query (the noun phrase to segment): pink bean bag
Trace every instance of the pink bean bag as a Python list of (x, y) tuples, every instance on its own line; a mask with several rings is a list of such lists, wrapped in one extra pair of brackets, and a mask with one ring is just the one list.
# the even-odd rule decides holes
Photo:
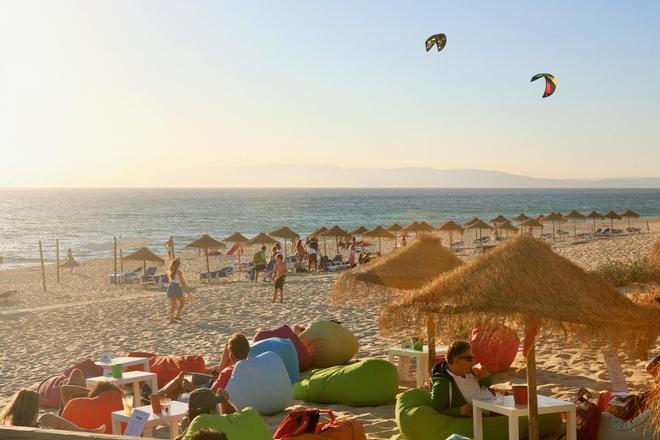
[[(150, 372), (156, 373), (157, 377), (158, 388), (162, 387), (177, 376), (180, 372), (195, 373), (205, 373), (205, 362), (201, 355), (158, 355), (150, 353), (140, 352), (130, 352), (127, 357), (144, 357), (149, 358), (149, 364)], [(140, 367), (127, 369), (127, 371), (135, 369), (142, 369)]]
[(51, 376), (40, 383), (37, 389), (41, 407), (54, 408), (59, 406), (61, 399), (61, 387), (66, 381), (73, 370), (78, 368), (82, 371), (85, 378), (97, 377), (103, 375), (103, 368), (95, 364), (90, 358), (65, 370), (62, 375)]
[(253, 342), (255, 342), (270, 338), (282, 338), (291, 340), (297, 352), (300, 372), (305, 371), (311, 368), (311, 357), (307, 349), (303, 343), (288, 325), (284, 325), (272, 330), (261, 330), (254, 335)]
[(484, 368), (492, 374), (496, 374), (506, 371), (512, 364), (517, 354), (520, 345), (520, 341), (515, 331), (510, 328), (500, 324), (488, 324), (486, 325), (478, 325), (473, 328), (470, 343), (472, 351), (475, 357), (475, 362), (481, 363)]

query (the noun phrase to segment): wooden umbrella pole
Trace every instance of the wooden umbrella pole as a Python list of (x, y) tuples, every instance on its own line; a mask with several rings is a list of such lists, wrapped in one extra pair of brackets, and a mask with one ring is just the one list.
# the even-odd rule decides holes
[(46, 284), (45, 269), (43, 257), (42, 243), (43, 242), (39, 241), (39, 246), (40, 262), (41, 266), (42, 278), (43, 291), (46, 292)]
[(58, 285), (60, 282), (60, 266), (59, 247), (59, 239), (56, 239), (56, 265), (57, 281)]
[(381, 240), (381, 237), (378, 237), (379, 245), (379, 253), (383, 254), (382, 253)]
[[(207, 248), (208, 249), (205, 249), (206, 257), (207, 275), (210, 271), (209, 258), (209, 249)], [(211, 277), (207, 278), (208, 283), (210, 284), (210, 278)]]
[(427, 333), (428, 355), (428, 363), (427, 363), (429, 378), (431, 377), (433, 368), (435, 363), (435, 317), (432, 313), (427, 316)]
[(116, 284), (117, 264), (117, 242), (116, 237), (113, 237), (113, 252), (114, 270), (113, 275), (114, 283)]
[(120, 273), (122, 273), (124, 272), (123, 265), (123, 249), (120, 249), (119, 252), (120, 269)]
[(539, 440), (539, 431), (538, 408), (537, 394), (536, 377), (535, 346), (534, 340), (528, 352), (526, 370), (527, 376), (528, 398), (528, 404), (529, 414), (528, 416), (529, 440)]
[(238, 243), (238, 247), (237, 251), (238, 255), (238, 261), (239, 265), (238, 270), (240, 272), (242, 271), (241, 262), (241, 255), (242, 251), (240, 243)]

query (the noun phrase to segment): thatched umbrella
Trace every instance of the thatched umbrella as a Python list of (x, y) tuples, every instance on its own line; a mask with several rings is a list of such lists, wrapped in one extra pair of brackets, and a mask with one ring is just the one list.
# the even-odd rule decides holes
[(561, 214), (557, 212), (552, 212), (548, 215), (542, 215), (539, 217), (539, 221), (544, 223), (548, 221), (552, 223), (552, 228), (553, 240), (555, 240), (555, 226), (556, 222), (561, 222), (562, 218)]
[(533, 232), (533, 228), (538, 227), (540, 227), (542, 232), (543, 227), (543, 223), (542, 225), (538, 220), (534, 218), (531, 218), (525, 221), (524, 221), (520, 224), (521, 230), (522, 232), (522, 227), (527, 227), (529, 228), (529, 232), (531, 233)]
[(393, 233), (394, 235), (395, 248), (397, 248), (397, 232), (401, 231), (403, 228), (403, 227), (396, 223), (395, 223), (385, 229), (388, 231)]
[[(505, 222), (510, 221), (502, 215), (500, 214), (494, 218), (489, 221), (490, 225), (491, 223), (496, 230), (496, 232), (499, 228), (499, 225)], [(499, 233), (500, 233), (501, 236), (501, 230)]]
[(458, 232), (463, 235), (464, 230), (465, 229), (453, 221), (451, 220), (445, 223), (437, 228), (436, 229), (440, 231), (447, 232), (449, 233), (449, 236), (450, 248), (453, 244), (453, 232)]
[(382, 252), (381, 241), (382, 238), (387, 238), (394, 239), (394, 235), (380, 226), (378, 226), (373, 229), (364, 233), (364, 236), (375, 238), (378, 238), (379, 252), (380, 253)]
[(326, 239), (325, 235), (322, 235), (329, 229), (325, 227), (320, 227), (311, 234), (312, 237), (317, 236), (322, 236), (323, 238), (323, 243), (324, 255), (328, 256), (327, 255), (326, 244)]
[[(365, 232), (369, 232), (367, 228), (363, 226), (361, 226), (349, 232), (350, 235), (354, 237), (355, 236), (360, 236), (362, 242), (363, 242), (364, 234)], [(362, 243), (362, 250), (364, 250), (364, 243)]]
[(472, 222), (468, 225), (466, 225), (466, 229), (473, 229), (478, 230), (479, 236), (480, 241), (481, 239), (482, 235), (482, 230), (485, 229), (489, 230), (493, 228), (491, 226), (480, 219), (477, 218), (477, 220)]
[(338, 238), (343, 238), (348, 236), (347, 232), (337, 225), (336, 225), (331, 228), (323, 233), (324, 238), (325, 237), (333, 237), (335, 238), (336, 248), (336, 255), (340, 255), (339, 254)]
[(260, 233), (255, 237), (247, 241), (248, 246), (249, 245), (273, 245), (278, 243), (279, 242), (266, 234), (262, 232), (263, 233)]
[(235, 233), (229, 236), (222, 240), (223, 242), (232, 243), (238, 246), (237, 253), (238, 255), (239, 271), (241, 267), (241, 263), (242, 245), (244, 243), (246, 243), (250, 240), (239, 232), (235, 232)]
[(627, 218), (627, 226), (630, 227), (630, 218), (639, 218), (640, 216), (638, 213), (628, 208), (623, 212), (619, 215), (622, 217)]
[(538, 439), (538, 417), (534, 339), (541, 326), (550, 331), (574, 336), (580, 343), (591, 347), (595, 345), (614, 350), (625, 350), (636, 355), (644, 355), (649, 348), (653, 347), (660, 332), (660, 308), (635, 304), (620, 293), (610, 284), (596, 275), (588, 273), (567, 259), (557, 254), (546, 244), (532, 237), (524, 235), (475, 260), (471, 265), (464, 265), (410, 294), (399, 303), (386, 306), (380, 316), (381, 330), (385, 332), (403, 331), (422, 326), (429, 315), (443, 315), (436, 322), (446, 337), (455, 337), (456, 330), (467, 322), (480, 322), (506, 317), (509, 323), (519, 328), (525, 328), (527, 333), (523, 352), (527, 357), (527, 371), (529, 402), (529, 439)]
[(285, 226), (269, 233), (268, 235), (284, 239), (284, 257), (286, 257), (286, 240), (288, 239), (290, 240), (299, 239), (300, 235)]
[(592, 233), (593, 234), (595, 234), (595, 228), (596, 220), (601, 220), (605, 218), (604, 216), (600, 214), (595, 211), (593, 211), (587, 215), (586, 218), (591, 219), (593, 220)]
[(416, 236), (421, 233), (427, 233), (433, 231), (433, 227), (422, 221), (414, 221), (405, 227), (400, 231), (403, 233), (410, 233), (414, 232)]
[(209, 249), (218, 248), (223, 249), (227, 248), (225, 244), (214, 239), (207, 234), (204, 234), (198, 239), (185, 246), (190, 248), (205, 249), (206, 259), (207, 273), (210, 272), (209, 257), (208, 253)]
[(572, 210), (564, 216), (564, 218), (571, 219), (573, 220), (574, 232), (574, 237), (576, 234), (576, 220), (585, 220), (586, 218), (587, 217), (580, 213), (575, 210)]
[(476, 222), (481, 221), (481, 219), (477, 217), (473, 217), (473, 218), (466, 222), (465, 222), (463, 226), (466, 228), (467, 228), (472, 224)]
[(124, 257), (123, 256), (123, 260), (143, 261), (143, 273), (146, 272), (146, 261), (157, 262), (159, 265), (164, 263), (164, 259), (158, 256), (146, 247), (142, 247), (136, 251)]
[(611, 229), (613, 229), (613, 220), (615, 219), (619, 220), (623, 218), (622, 217), (614, 211), (611, 210), (603, 216), (606, 218), (610, 219), (611, 223)]
[(517, 222), (520, 223), (530, 219), (530, 218), (523, 213), (520, 213), (520, 214), (512, 218), (512, 220)]
[(510, 231), (514, 233), (517, 233), (520, 229), (516, 227), (509, 221), (502, 223), (499, 226), (500, 230), (504, 230), (508, 232), (505, 233), (508, 238), (508, 233)]

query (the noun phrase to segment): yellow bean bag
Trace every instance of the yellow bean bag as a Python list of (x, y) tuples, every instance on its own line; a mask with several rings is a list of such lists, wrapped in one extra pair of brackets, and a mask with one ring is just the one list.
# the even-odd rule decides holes
[(312, 366), (322, 368), (345, 364), (349, 362), (358, 351), (358, 343), (357, 339), (349, 330), (337, 323), (332, 321), (316, 321), (312, 325), (298, 336), (307, 349), (312, 359)]

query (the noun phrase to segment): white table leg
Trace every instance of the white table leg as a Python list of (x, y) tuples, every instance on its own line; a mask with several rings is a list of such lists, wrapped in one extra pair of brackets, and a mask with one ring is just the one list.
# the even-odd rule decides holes
[(482, 412), (481, 408), (477, 407), (478, 406), (473, 406), (473, 420), (474, 440), (483, 440), (483, 423)]
[(149, 361), (147, 358), (143, 363), (143, 370), (146, 372), (150, 372)]
[(133, 390), (134, 398), (133, 407), (136, 408), (140, 406), (141, 406), (141, 402), (140, 391), (139, 383), (140, 382), (137, 381), (133, 382)]
[(399, 356), (399, 360), (397, 370), (398, 368), (399, 377), (401, 380), (406, 381), (410, 380), (410, 358), (406, 356)]
[(392, 363), (394, 366), (394, 358), (395, 358), (394, 354), (390, 351), (388, 351), (388, 362)]
[(417, 377), (417, 388), (422, 388), (426, 380), (428, 372), (428, 355), (421, 354), (416, 357)]
[(512, 440), (519, 440), (519, 434), (518, 417), (516, 416), (508, 416), (508, 423), (509, 439)]
[(569, 411), (568, 415), (567, 426), (567, 440), (575, 440), (577, 439), (576, 428), (576, 412), (575, 408), (573, 408)]
[(119, 420), (112, 417), (112, 433), (115, 434), (121, 434), (121, 424)]
[(157, 377), (155, 374), (150, 380), (150, 386), (153, 394), (154, 393), (155, 393), (159, 390), (157, 382)]
[(179, 425), (178, 421), (172, 421), (170, 424), (170, 439), (172, 439), (172, 440), (179, 435)]

